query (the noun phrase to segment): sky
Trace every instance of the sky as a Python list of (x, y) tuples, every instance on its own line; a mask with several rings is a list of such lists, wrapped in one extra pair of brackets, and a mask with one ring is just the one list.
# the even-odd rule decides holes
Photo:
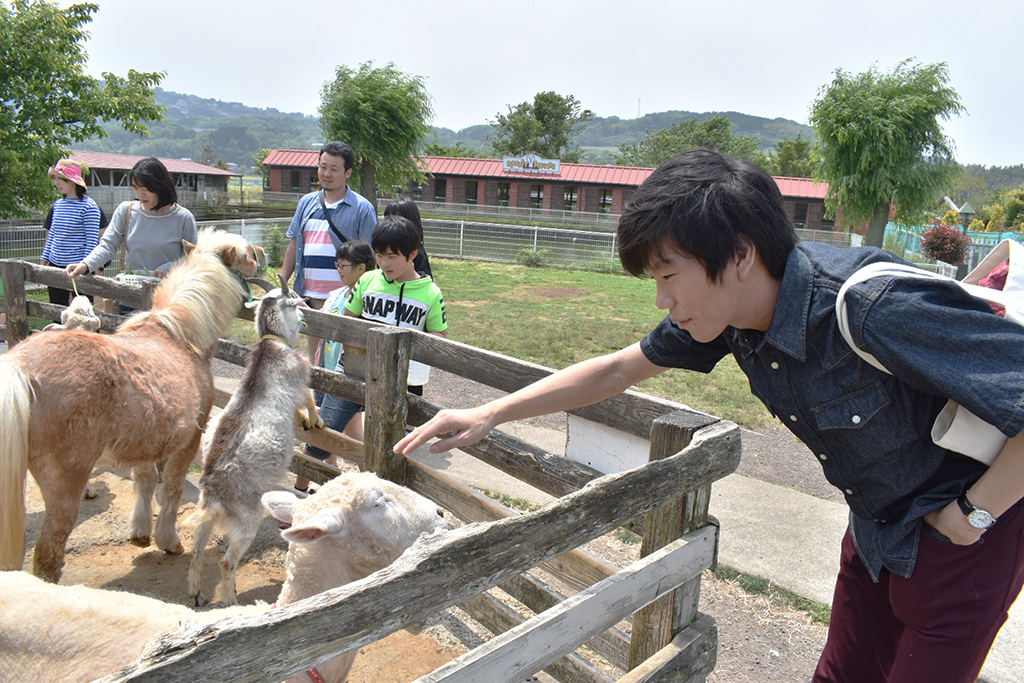
[(810, 106), (837, 69), (859, 74), (875, 65), (885, 73), (907, 57), (925, 64), (943, 62), (967, 112), (945, 123), (961, 163), (1006, 166), (1024, 163), (1024, 88), (1019, 87), (1024, 55), (1024, 2), (1005, 0), (965, 2), (903, 0), (843, 2), (727, 0), (696, 2), (689, 0), (517, 0), (513, 2), (438, 0), (431, 2), (400, 0), (275, 2), (271, 0), (171, 0), (161, 3), (132, 0), (95, 0), (98, 4), (86, 46), (89, 72), (166, 71), (161, 87), (174, 92), (316, 115), (323, 84), (333, 78), (337, 66), (392, 62), (403, 72), (421, 77), (434, 101), (435, 125), (455, 130), (486, 122), (544, 90), (574, 96), (597, 116), (627, 119), (663, 110), (733, 111), (806, 123)]

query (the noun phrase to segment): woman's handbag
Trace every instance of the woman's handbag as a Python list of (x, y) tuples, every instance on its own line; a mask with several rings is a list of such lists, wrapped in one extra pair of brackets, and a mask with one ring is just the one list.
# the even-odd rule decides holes
[[(868, 363), (884, 372), (891, 374), (873, 355), (857, 347), (852, 338), (845, 303), (845, 295), (849, 287), (878, 276), (912, 277), (922, 279), (936, 279), (954, 282), (973, 296), (1005, 307), (1005, 318), (1024, 326), (1024, 245), (1009, 239), (1000, 243), (962, 282), (910, 266), (888, 262), (870, 264), (859, 270), (844, 283), (837, 296), (836, 313), (841, 334), (853, 351)], [(988, 465), (992, 464), (1001, 451), (1007, 439), (996, 427), (980, 419), (953, 400), (949, 400), (934, 422), (931, 435), (934, 443), (944, 448), (970, 457)], [(1002, 290), (978, 285), (986, 276), (1008, 259), (1009, 265), (1006, 280)]]

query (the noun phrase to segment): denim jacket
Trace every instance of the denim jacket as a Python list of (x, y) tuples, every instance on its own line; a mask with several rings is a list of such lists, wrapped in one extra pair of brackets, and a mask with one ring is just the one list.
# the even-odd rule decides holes
[(647, 358), (657, 365), (708, 372), (730, 352), (749, 379), (752, 392), (817, 456), (827, 479), (844, 493), (850, 509), (850, 528), (858, 553), (876, 580), (883, 566), (907, 578), (913, 573), (924, 515), (949, 503), (984, 473), (984, 464), (936, 446), (929, 436), (934, 419), (950, 397), (1012, 437), (1024, 428), (1024, 328), (993, 314), (986, 303), (967, 294), (954, 283), (883, 276), (850, 288), (845, 298), (854, 342), (874, 355), (893, 375), (883, 373), (859, 358), (841, 337), (834, 310), (838, 289), (858, 268), (875, 261), (899, 261), (891, 254), (874, 248), (840, 249), (820, 244), (800, 244), (789, 256), (768, 332), (729, 328), (715, 341), (701, 345), (666, 319), (640, 343)]

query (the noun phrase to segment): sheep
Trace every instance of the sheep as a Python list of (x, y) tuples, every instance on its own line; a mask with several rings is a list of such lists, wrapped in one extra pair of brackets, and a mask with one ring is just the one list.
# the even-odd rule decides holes
[[(221, 608), (199, 612), (182, 605), (117, 591), (46, 583), (22, 571), (0, 572), (0, 681), (90, 681), (113, 674), (151, 653), (162, 634), (174, 633), (187, 622), (207, 622), (227, 616), (253, 614), (269, 609), (266, 604)], [(275, 518), (292, 525), (281, 534), (289, 543), (286, 578), (276, 605), (283, 606), (369, 575), (393, 562), (422, 535), (437, 533), (448, 528), (435, 503), (408, 489), (368, 473), (351, 472), (330, 481), (306, 500), (284, 491), (267, 492), (262, 503)], [(345, 683), (356, 653), (351, 652), (319, 665), (316, 670), (330, 683)], [(289, 683), (307, 682), (311, 679), (304, 673), (289, 679)]]
[(44, 327), (42, 331), (55, 330), (70, 330), (79, 329), (87, 331), (96, 332), (101, 328), (101, 322), (95, 314), (93, 306), (89, 299), (82, 295), (76, 295), (65, 309), (61, 312), (61, 324), (51, 323)]
[(307, 428), (323, 428), (323, 422), (317, 412), (313, 395), (308, 386), (310, 370), (306, 355), (297, 350), (302, 321), (301, 298), (289, 291), (286, 281), (281, 277), (281, 288), (272, 290), (258, 301), (245, 305), (256, 310), (256, 330), (260, 340), (249, 355), (241, 384), (204, 441), (203, 470), (199, 483), (200, 497), (195, 511), (187, 523), (195, 525), (195, 537), (188, 577), (188, 593), (197, 607), (208, 602), (199, 584), (206, 545), (218, 520), (225, 529), (227, 548), (221, 563), (221, 601), (229, 605), (237, 604), (235, 576), (239, 560), (251, 544), (262, 516), (259, 497), (284, 479), (293, 455), (294, 428), (297, 421)]

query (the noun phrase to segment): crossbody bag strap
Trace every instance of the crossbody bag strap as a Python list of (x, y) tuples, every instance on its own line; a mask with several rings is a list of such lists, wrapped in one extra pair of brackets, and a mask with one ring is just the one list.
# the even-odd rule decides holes
[(133, 202), (129, 202), (129, 205), (126, 214), (124, 232), (122, 240), (121, 269), (123, 271), (127, 270), (128, 266), (127, 259), (128, 248), (127, 250), (128, 234), (130, 227)]
[(323, 190), (318, 193), (319, 202), (329, 226), (342, 244), (348, 241), (334, 224), (331, 215), (325, 203)]

